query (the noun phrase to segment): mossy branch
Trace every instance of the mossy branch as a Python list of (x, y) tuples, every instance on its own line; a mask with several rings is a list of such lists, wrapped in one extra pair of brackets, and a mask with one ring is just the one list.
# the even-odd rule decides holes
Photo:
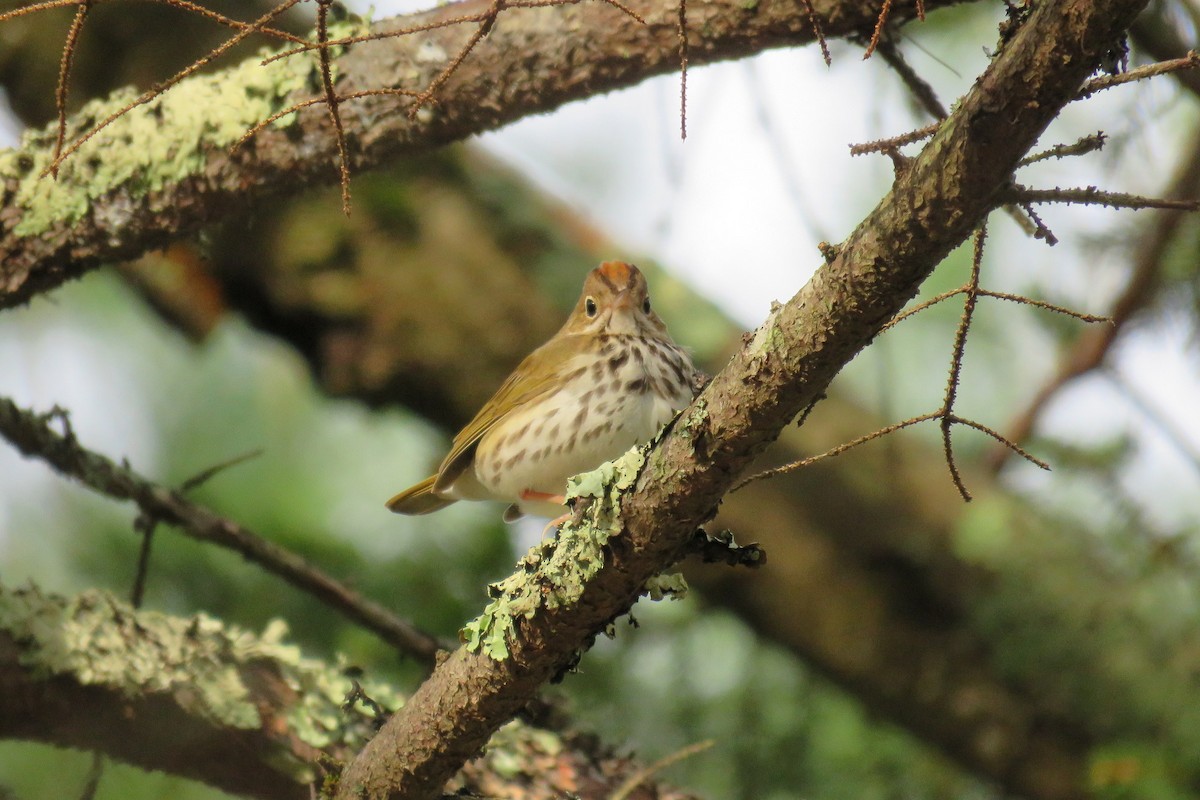
[[(236, 795), (274, 800), (307, 800), (314, 797), (378, 726), (379, 711), (395, 711), (405, 700), (385, 684), (348, 677), (344, 668), (306, 657), (285, 641), (286, 627), (275, 622), (258, 635), (203, 615), (183, 618), (150, 611), (139, 611), (105, 593), (93, 590), (68, 599), (31, 588), (0, 587), (0, 738), (17, 738), (100, 752), (130, 764), (194, 779)], [(487, 753), (458, 774), (452, 788), (467, 795), (516, 800), (555, 800), (568, 795), (602, 797), (646, 773), (641, 764), (601, 752), (582, 742), (566, 741), (552, 733), (513, 722), (491, 739)], [(687, 794), (659, 785), (651, 789), (661, 800), (691, 800)]]
[[(321, 81), (319, 58), (307, 53), (263, 65), (260, 57), (217, 73), (182, 78), (169, 92), (145, 102), (92, 137), (60, 165), (57, 180), (41, 176), (54, 160), (58, 125), (29, 133), (18, 149), (0, 153), (0, 308), (18, 305), (104, 262), (128, 259), (188, 235), (217, 220), (233, 218), (264, 198), (338, 180), (338, 137), (321, 102), (258, 133), (248, 148), (230, 149), (256, 123), (311, 96)], [(428, 86), (461, 48), (464, 31), (455, 26), (355, 45), (337, 58), (336, 90), (349, 168), (361, 170), (561, 106), (679, 68), (676, 9), (646, 0), (628, 5), (645, 23), (607, 3), (511, 9), (438, 88), (435, 102), (414, 116), (405, 112), (414, 100), (404, 93)], [(689, 11), (706, 22), (689, 47), (689, 63), (697, 65), (811, 41), (814, 27), (806, 7), (782, 0), (747, 4), (732, 0), (689, 3)], [(878, 10), (850, 0), (812, 2), (825, 36), (851, 36), (875, 23)], [(484, 13), (490, 0), (463, 0), (431, 11), (373, 24), (376, 33)], [(91, 104), (66, 121), (67, 137), (75, 137), (140, 98), (126, 91)], [(890, 11), (892, 23), (913, 17), (912, 3), (897, 2)], [(365, 32), (329, 26), (329, 41)]]

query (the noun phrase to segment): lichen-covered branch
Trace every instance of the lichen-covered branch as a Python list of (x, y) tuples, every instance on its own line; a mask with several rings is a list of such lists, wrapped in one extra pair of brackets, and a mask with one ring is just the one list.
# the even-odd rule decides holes
[[(0, 586), (0, 736), (97, 751), (130, 764), (197, 780), (231, 793), (269, 800), (306, 800), (368, 739), (380, 721), (369, 702), (347, 703), (356, 685), (341, 668), (303, 657), (297, 648), (284, 642), (285, 626), (272, 625), (258, 636), (201, 614), (187, 619), (135, 609), (103, 592), (89, 591), (71, 599), (45, 594), (34, 588), (15, 589)], [(470, 795), (517, 800), (556, 800), (564, 796), (604, 797), (644, 770), (631, 760), (595, 752), (580, 743), (513, 722), (490, 740), (487, 752), (456, 776), (452, 788)], [(384, 712), (400, 707), (404, 699), (378, 681), (365, 681), (361, 689)], [(685, 794), (657, 784), (652, 789), (661, 800), (690, 800)]]
[[(138, 611), (104, 593), (92, 590), (69, 600), (35, 590), (0, 587), (0, 736), (96, 750), (135, 765), (196, 779), (234, 793), (256, 797), (300, 799), (309, 796), (307, 786), (320, 778), (316, 758), (323, 753), (343, 759), (372, 734), (374, 719), (357, 708), (344, 713), (340, 707), (352, 683), (336, 669), (300, 656), (298, 649), (283, 642), (284, 626), (274, 626), (259, 637), (206, 616), (179, 618), (149, 611)], [(381, 686), (367, 689), (384, 707), (395, 708), (401, 701)]]
[[(634, 489), (604, 515), (616, 514), (623, 530), (603, 545), (604, 565), (582, 588), (570, 606), (538, 606), (515, 620), (504, 659), (462, 648), (441, 664), (341, 777), (340, 798), (432, 798), (457, 766), (533, 695), (539, 685), (567, 665), (612, 618), (628, 610), (649, 578), (677, 560), (693, 530), (714, 514), (721, 497), (749, 461), (778, 436), (783, 427), (825, 390), (830, 380), (896, 314), (945, 255), (958, 245), (993, 207), (1017, 164), (1145, 3), (1138, 0), (1067, 0), (1034, 8), (919, 156), (911, 161), (889, 193), (798, 294), (774, 312), (647, 456)], [(560, 578), (533, 572), (525, 580), (561, 585)], [(611, 485), (597, 502), (612, 506)], [(1025, 787), (1006, 775), (1014, 792)]]
[[(52, 160), (57, 133), (54, 126), (30, 133), (17, 150), (0, 153), (0, 308), (11, 307), (105, 262), (131, 258), (193, 232), (213, 221), (232, 218), (263, 198), (337, 180), (337, 142), (320, 103), (258, 133), (248, 145), (230, 149), (253, 124), (312, 95), (320, 82), (317, 57), (310, 52), (262, 65), (257, 58), (213, 75), (192, 76), (103, 129), (62, 165), (56, 180), (40, 177)], [(439, 88), (434, 101), (414, 117), (405, 112), (410, 98), (372, 96), (339, 105), (352, 168), (359, 170), (558, 107), (567, 102), (633, 84), (678, 67), (676, 8), (649, 0), (637, 0), (629, 6), (647, 21), (643, 24), (605, 3), (506, 10), (471, 54)], [(701, 64), (811, 40), (813, 27), (803, 5), (777, 0), (748, 4), (731, 0), (689, 2), (691, 64)], [(356, 45), (336, 59), (338, 96), (383, 88), (420, 89), (440, 73), (471, 31), (451, 26), (414, 35)], [(846, 0), (814, 2), (825, 36), (854, 35), (875, 24), (875, 7)], [(488, 6), (487, 0), (465, 0), (424, 13), (374, 24), (377, 32), (470, 15)], [(135, 98), (130, 92), (119, 92), (106, 100), (90, 103), (68, 121), (68, 137), (76, 137)], [(899, 2), (890, 10), (893, 22), (913, 17), (913, 3)], [(357, 28), (346, 22), (329, 34), (333, 39)]]
[[(133, 500), (147, 516), (177, 526), (187, 536), (232, 550), (315, 597), (409, 655), (430, 666), (442, 644), (438, 640), (307, 563), (302, 557), (261, 537), (233, 521), (185, 498), (181, 493), (153, 483), (129, 468), (84, 448), (75, 437), (64, 414), (57, 412), (41, 416), (20, 408), (6, 398), (0, 397), (0, 434), (25, 455), (42, 459), (59, 471), (112, 498)], [(66, 429), (56, 432), (51, 423), (56, 418)]]

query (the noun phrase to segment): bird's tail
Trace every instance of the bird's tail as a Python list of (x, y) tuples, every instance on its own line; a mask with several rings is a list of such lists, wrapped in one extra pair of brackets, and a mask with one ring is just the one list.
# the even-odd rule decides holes
[(437, 511), (456, 502), (456, 500), (439, 496), (433, 493), (433, 489), (437, 476), (434, 475), (397, 494), (385, 503), (392, 512), (410, 515), (422, 515)]

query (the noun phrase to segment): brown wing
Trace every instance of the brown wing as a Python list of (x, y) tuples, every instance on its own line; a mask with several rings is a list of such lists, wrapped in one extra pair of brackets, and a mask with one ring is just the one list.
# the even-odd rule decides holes
[(573, 356), (581, 352), (577, 335), (558, 335), (526, 357), (476, 415), (454, 439), (452, 448), (439, 467), (432, 489), (434, 493), (445, 491), (466, 469), (472, 462), (479, 442), (499, 421), (514, 410), (552, 393), (559, 384), (563, 368)]

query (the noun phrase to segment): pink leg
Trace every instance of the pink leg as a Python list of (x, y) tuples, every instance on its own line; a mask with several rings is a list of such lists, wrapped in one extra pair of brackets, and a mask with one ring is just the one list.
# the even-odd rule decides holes
[[(561, 494), (553, 494), (526, 489), (521, 492), (520, 498), (523, 500), (532, 500), (540, 502), (548, 502), (561, 505), (565, 504), (566, 500), (565, 496)], [(542, 537), (544, 538), (551, 529), (558, 527), (571, 518), (571, 513), (568, 512), (550, 521), (543, 530)]]

